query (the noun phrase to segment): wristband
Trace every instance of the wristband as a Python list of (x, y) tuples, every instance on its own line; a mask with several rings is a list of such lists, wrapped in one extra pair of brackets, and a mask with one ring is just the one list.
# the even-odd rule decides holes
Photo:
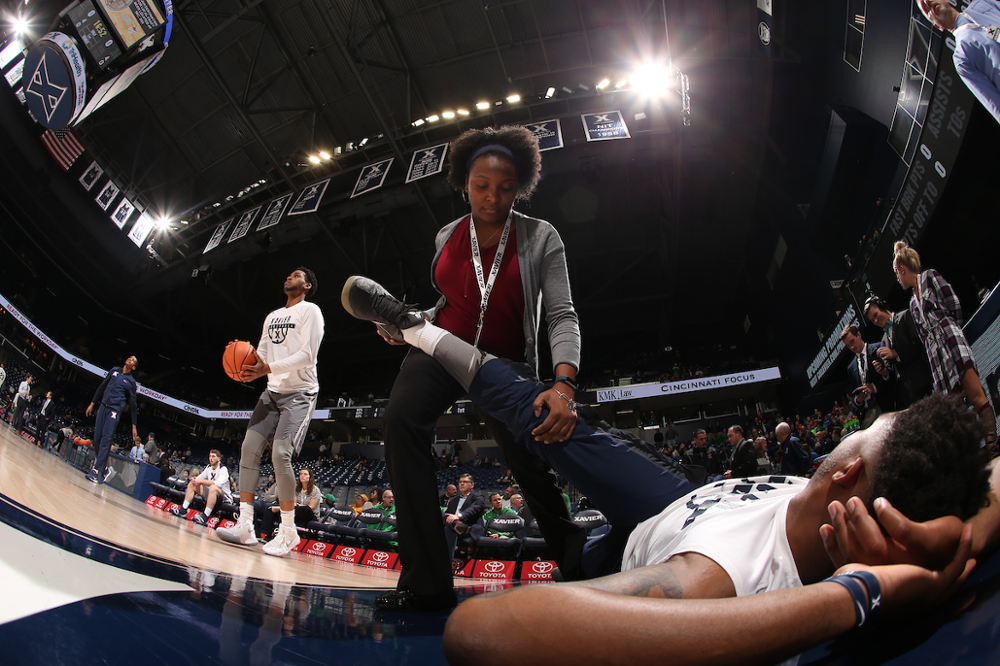
[(574, 392), (578, 390), (578, 385), (576, 381), (565, 375), (561, 375), (556, 378), (553, 382), (553, 384), (562, 382), (566, 384), (572, 388)]
[(832, 582), (842, 585), (851, 595), (854, 603), (856, 618), (855, 626), (859, 627), (872, 617), (881, 604), (880, 585), (874, 575), (866, 571), (854, 571), (830, 577), (824, 582)]

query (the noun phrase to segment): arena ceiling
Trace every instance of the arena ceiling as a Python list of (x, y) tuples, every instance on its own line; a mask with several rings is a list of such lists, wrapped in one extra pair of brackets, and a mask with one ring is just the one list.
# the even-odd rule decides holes
[[(439, 176), (406, 184), (403, 177), (413, 151), (447, 142), (470, 127), (561, 119), (566, 147), (545, 153), (542, 185), (524, 212), (554, 222), (566, 242), (574, 295), (584, 330), (584, 367), (639, 367), (668, 347), (684, 350), (732, 349), (759, 358), (783, 358), (790, 352), (776, 322), (782, 310), (768, 274), (781, 229), (803, 221), (815, 183), (832, 105), (844, 103), (843, 63), (844, 5), (839, 2), (777, 4), (770, 55), (759, 44), (755, 1), (571, 0), (183, 0), (175, 3), (173, 38), (163, 61), (76, 129), (89, 152), (139, 205), (170, 219), (172, 227), (157, 233), (153, 257), (117, 240), (102, 240), (90, 265), (80, 265), (79, 253), (96, 242), (81, 235), (79, 215), (50, 213), (37, 221), (47, 232), (28, 241), (67, 280), (66, 293), (88, 293), (70, 306), (107, 312), (131, 333), (119, 341), (149, 349), (145, 371), (158, 380), (179, 379), (193, 366), (213, 367), (224, 343), (235, 336), (255, 340), (265, 313), (281, 304), (280, 281), (299, 263), (315, 268), (322, 284), (318, 300), (328, 319), (321, 366), (324, 385), (353, 391), (387, 384), (402, 358), (339, 308), (339, 287), (350, 273), (368, 274), (414, 302), (431, 303), (429, 266), (436, 230), (464, 212), (461, 200)], [(201, 254), (216, 224), (328, 177), (332, 181), (318, 213), (283, 220), (276, 228)], [(614, 87), (643, 63), (669, 59), (690, 81), (690, 126), (684, 125), (677, 93), (651, 99)], [(587, 143), (579, 114), (621, 109), (632, 139)], [(350, 199), (361, 166), (391, 157), (395, 161), (383, 188)], [(75, 341), (82, 348), (101, 348), (102, 330), (92, 327)], [(470, 114), (414, 126), (413, 121), (460, 108)], [(812, 286), (831, 269), (823, 265), (816, 275), (788, 277), (790, 283)], [(881, 79), (897, 82), (902, 60), (894, 53)], [(30, 3), (40, 15), (62, 8), (63, 1)], [(312, 164), (308, 156), (340, 149), (335, 158)], [(904, 25), (909, 2), (892, 3)], [(865, 56), (879, 63), (876, 43)], [(798, 363), (815, 342), (806, 339)]]

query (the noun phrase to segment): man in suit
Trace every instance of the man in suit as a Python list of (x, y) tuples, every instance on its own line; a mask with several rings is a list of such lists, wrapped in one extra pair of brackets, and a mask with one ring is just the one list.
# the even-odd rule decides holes
[(54, 404), (52, 400), (52, 392), (48, 391), (45, 395), (45, 398), (36, 418), (35, 424), (36, 428), (36, 442), (38, 446), (44, 447), (46, 442), (49, 423), (53, 414), (54, 408)]
[(728, 439), (733, 449), (730, 469), (725, 472), (725, 478), (744, 478), (757, 475), (757, 453), (753, 441), (744, 438), (744, 429), (739, 424), (735, 424), (729, 428), (727, 435)]
[(444, 518), (446, 539), (450, 556), (453, 557), (459, 534), (466, 534), (472, 525), (487, 511), (486, 499), (479, 493), (474, 491), (475, 482), (471, 474), (464, 474), (459, 478), (458, 489), (458, 494), (450, 500), (445, 510)]
[(853, 383), (853, 411), (859, 415), (862, 429), (869, 427), (883, 411), (891, 411), (891, 393), (888, 381), (889, 372), (882, 367), (882, 375), (872, 364), (877, 357), (879, 343), (865, 344), (856, 325), (850, 324), (843, 329), (839, 340), (856, 355), (849, 363), (847, 369)]
[(881, 346), (876, 350), (877, 360), (873, 360), (874, 368), (883, 365), (894, 379), (893, 404), (892, 409), (899, 410), (905, 409), (914, 402), (932, 392), (933, 384), (924, 344), (918, 335), (911, 315), (908, 309), (894, 313), (889, 311), (885, 302), (877, 296), (872, 296), (865, 302), (864, 315), (869, 321), (884, 331)]

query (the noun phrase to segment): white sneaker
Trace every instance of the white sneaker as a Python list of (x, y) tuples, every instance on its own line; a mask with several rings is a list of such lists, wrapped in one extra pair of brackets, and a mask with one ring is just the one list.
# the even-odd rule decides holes
[(217, 528), (215, 531), (216, 536), (222, 541), (231, 544), (249, 546), (253, 546), (258, 544), (258, 540), (255, 535), (252, 521), (239, 522), (234, 526), (230, 528)]
[(261, 548), (263, 552), (270, 555), (280, 557), (285, 555), (298, 545), (301, 540), (295, 527), (289, 527), (281, 526), (276, 537)]

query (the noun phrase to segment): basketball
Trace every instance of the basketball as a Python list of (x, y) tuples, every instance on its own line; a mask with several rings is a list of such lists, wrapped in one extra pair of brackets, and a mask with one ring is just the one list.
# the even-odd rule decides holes
[(225, 349), (223, 356), (223, 367), (228, 376), (234, 380), (242, 382), (241, 375), (241, 371), (244, 366), (257, 364), (258, 357), (254, 348), (250, 343), (245, 341), (236, 340), (229, 343)]

